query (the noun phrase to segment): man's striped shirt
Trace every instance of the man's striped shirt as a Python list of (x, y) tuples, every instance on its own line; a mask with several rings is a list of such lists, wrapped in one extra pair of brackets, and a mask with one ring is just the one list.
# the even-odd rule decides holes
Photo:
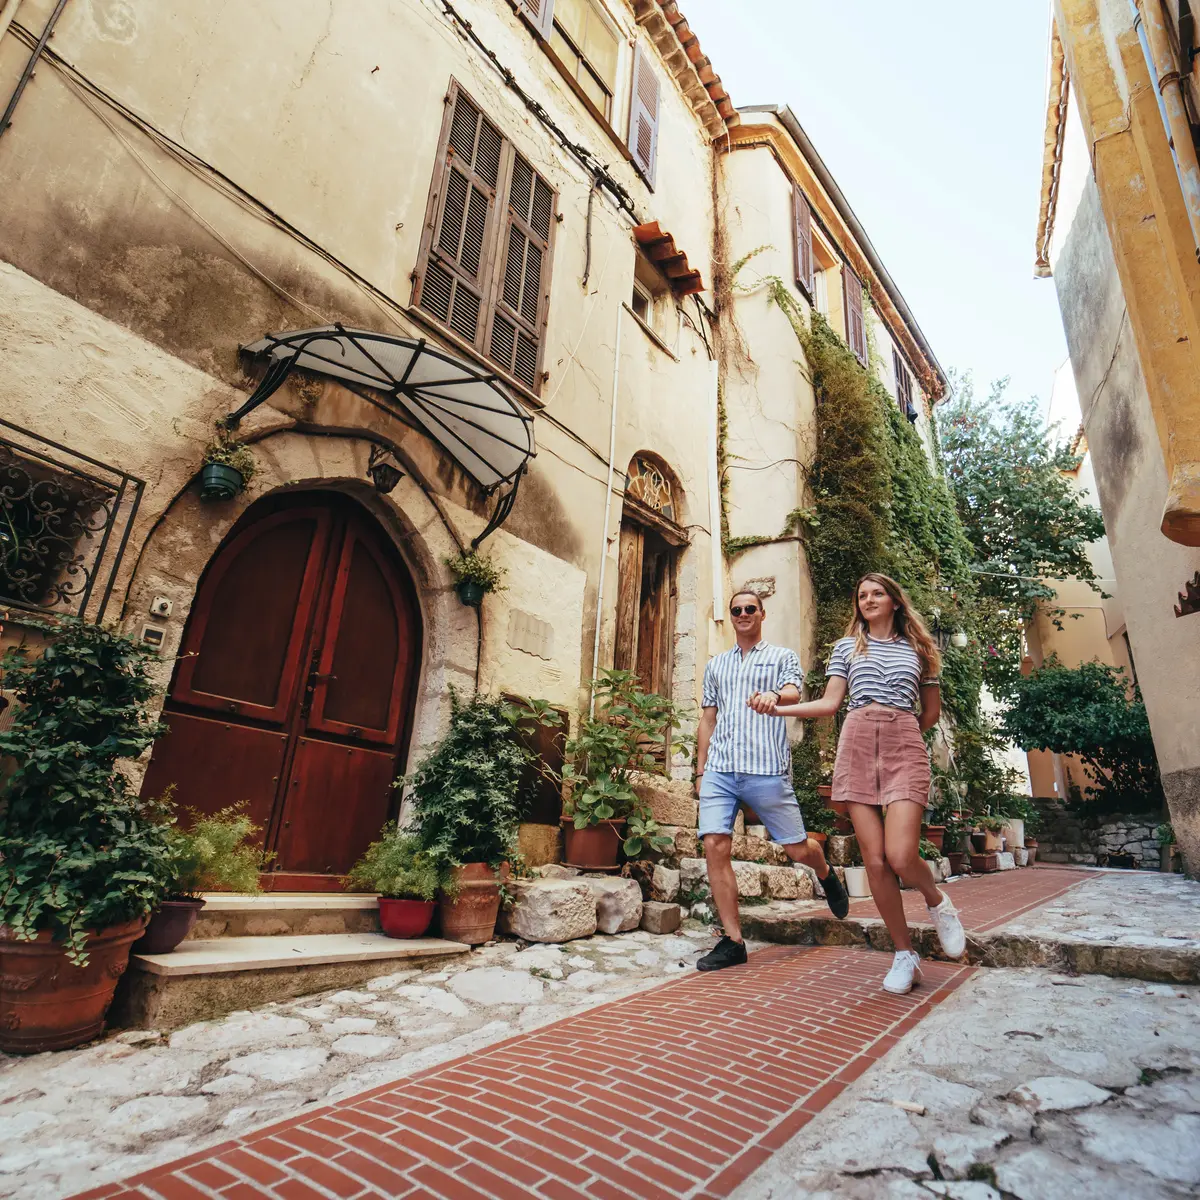
[(909, 711), (916, 711), (920, 687), (939, 683), (937, 678), (922, 678), (920, 659), (910, 644), (902, 638), (879, 640), (868, 635), (868, 652), (857, 656), (855, 638), (845, 637), (835, 644), (828, 663), (827, 675), (848, 679), (849, 710), (874, 703)]
[(761, 641), (743, 655), (738, 647), (716, 656), (707, 663), (703, 679), (702, 706), (718, 708), (717, 724), (710, 741), (705, 769), (731, 773), (782, 775), (790, 773), (791, 760), (786, 720), (755, 713), (746, 703), (755, 692), (778, 691), (787, 685), (802, 686), (803, 673), (798, 655), (792, 650)]

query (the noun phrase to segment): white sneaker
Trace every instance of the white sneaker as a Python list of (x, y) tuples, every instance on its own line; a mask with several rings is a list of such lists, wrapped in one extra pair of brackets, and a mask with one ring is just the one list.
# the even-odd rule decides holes
[(919, 956), (914, 951), (897, 951), (893, 964), (883, 982), (883, 989), (894, 994), (907, 994), (921, 978), (921, 973)]
[(943, 901), (937, 906), (928, 908), (930, 918), (936, 929), (942, 950), (950, 958), (957, 959), (962, 955), (965, 949), (966, 936), (957, 910), (953, 905), (951, 899), (943, 892)]

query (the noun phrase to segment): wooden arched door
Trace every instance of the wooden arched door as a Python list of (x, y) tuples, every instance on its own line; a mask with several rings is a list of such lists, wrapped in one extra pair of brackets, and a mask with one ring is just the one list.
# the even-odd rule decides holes
[(142, 789), (155, 796), (171, 786), (178, 806), (209, 813), (239, 802), (262, 829), (266, 848), (273, 852), (271, 883), (277, 889), (332, 889), (397, 808), (392, 785), (408, 737), (420, 662), (421, 622), (412, 581), (397, 552), (372, 517), (354, 501), (334, 493), (298, 493), (254, 505), (217, 551), (198, 588), (164, 715), (169, 732), (156, 744)]

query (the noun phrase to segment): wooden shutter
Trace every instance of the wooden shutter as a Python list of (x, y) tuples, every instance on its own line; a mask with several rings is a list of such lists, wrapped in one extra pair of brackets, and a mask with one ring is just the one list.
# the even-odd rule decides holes
[(524, 15), (543, 38), (549, 39), (552, 29), (553, 5), (554, 0), (516, 0), (517, 10)]
[(619, 670), (635, 670), (638, 652), (639, 613), (643, 565), (644, 537), (642, 528), (624, 519), (620, 529), (619, 545), (618, 590), (614, 647), (614, 667)]
[(491, 271), (490, 249), (494, 241), (495, 202), (505, 139), (464, 94), (454, 87), (443, 131), (443, 149), (434, 188), (418, 274), (417, 304), (468, 342), (482, 348), (487, 315), (486, 294)]
[(554, 221), (556, 196), (551, 186), (517, 153), (511, 155), (505, 233), (488, 345), (488, 357), (531, 389), (538, 388), (549, 290), (551, 258), (551, 232)]
[(862, 297), (862, 285), (860, 279), (848, 264), (843, 264), (843, 275), (844, 308), (848, 346), (863, 365), (867, 363), (867, 347)]
[(634, 162), (644, 175), (649, 186), (653, 189), (655, 181), (660, 105), (660, 88), (650, 57), (639, 40), (634, 53), (629, 131), (627, 143)]
[(811, 210), (806, 199), (798, 186), (794, 185), (793, 192), (794, 250), (796, 282), (806, 296), (812, 299), (814, 291), (814, 271)]

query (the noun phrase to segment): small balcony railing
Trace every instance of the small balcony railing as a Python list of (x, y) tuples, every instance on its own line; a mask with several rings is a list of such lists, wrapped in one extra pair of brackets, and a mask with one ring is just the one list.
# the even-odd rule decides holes
[(50, 615), (73, 615), (98, 624), (104, 618), (145, 486), (143, 480), (0, 418), (0, 607)]

